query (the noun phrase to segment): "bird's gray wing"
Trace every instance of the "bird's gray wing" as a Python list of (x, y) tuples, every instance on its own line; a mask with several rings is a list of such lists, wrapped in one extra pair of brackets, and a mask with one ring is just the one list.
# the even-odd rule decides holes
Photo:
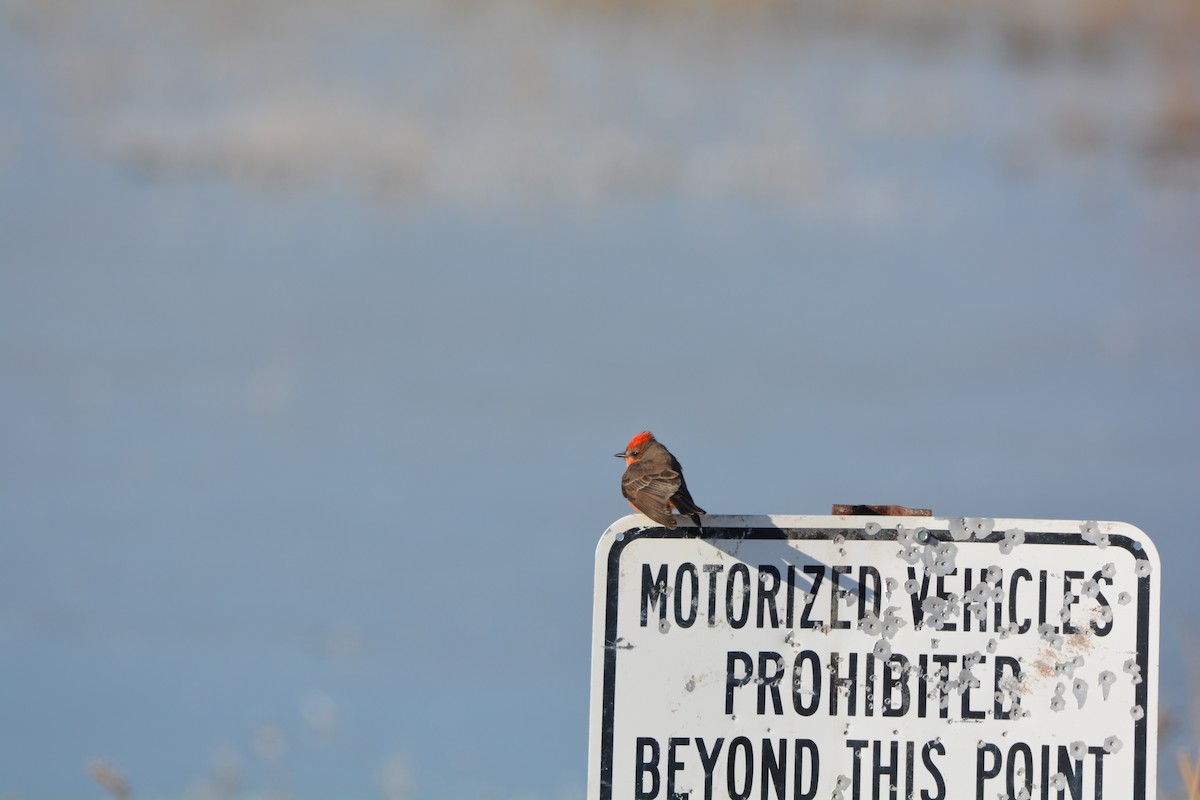
[(670, 499), (678, 489), (680, 484), (680, 473), (670, 469), (663, 469), (653, 471), (627, 470), (622, 479), (622, 493), (637, 509), (657, 523), (669, 528), (676, 527), (676, 522), (671, 514), (669, 505)]

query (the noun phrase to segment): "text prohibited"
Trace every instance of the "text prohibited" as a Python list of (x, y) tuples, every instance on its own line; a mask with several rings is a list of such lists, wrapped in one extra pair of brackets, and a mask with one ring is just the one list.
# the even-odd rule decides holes
[(1122, 523), (1074, 521), (800, 516), (708, 517), (704, 529), (654, 527), (642, 516), (625, 517), (607, 530), (597, 548), (588, 798), (592, 800), (815, 800), (961, 800), (965, 798), (1112, 800), (1154, 796), (1156, 757), (1159, 564), (1153, 545), (1142, 531)]

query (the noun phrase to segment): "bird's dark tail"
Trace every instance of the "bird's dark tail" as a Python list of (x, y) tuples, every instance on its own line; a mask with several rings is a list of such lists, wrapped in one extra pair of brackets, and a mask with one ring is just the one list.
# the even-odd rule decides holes
[(695, 524), (696, 528), (701, 528), (701, 516), (707, 513), (695, 503), (691, 497), (687, 489), (685, 484), (681, 484), (679, 491), (671, 498), (671, 503), (680, 514), (688, 516)]

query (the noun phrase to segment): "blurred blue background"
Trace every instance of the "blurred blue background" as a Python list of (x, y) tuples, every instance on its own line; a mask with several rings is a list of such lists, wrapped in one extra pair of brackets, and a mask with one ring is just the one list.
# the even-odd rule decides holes
[(1188, 565), (1199, 553), (1191, 513), (1200, 474), (1200, 6), (1186, 0), (671, 2), (210, 2), (0, 0), (0, 798), (100, 798), (119, 772), (140, 797), (581, 798), (585, 790), (593, 547), (601, 531), (626, 512), (613, 453), (649, 427), (682, 459), (695, 498), (712, 513), (826, 513), (833, 502), (903, 503), (955, 515), (1127, 520), (1150, 533), (1163, 555), (1163, 784), (1175, 788), (1174, 753), (1196, 747), (1190, 668), (1200, 591)]

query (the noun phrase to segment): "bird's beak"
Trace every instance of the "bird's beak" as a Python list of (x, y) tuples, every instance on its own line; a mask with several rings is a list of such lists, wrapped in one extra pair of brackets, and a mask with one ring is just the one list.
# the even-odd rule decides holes
[(625, 458), (627, 457), (625, 451), (620, 453), (613, 454), (613, 456), (619, 458)]

